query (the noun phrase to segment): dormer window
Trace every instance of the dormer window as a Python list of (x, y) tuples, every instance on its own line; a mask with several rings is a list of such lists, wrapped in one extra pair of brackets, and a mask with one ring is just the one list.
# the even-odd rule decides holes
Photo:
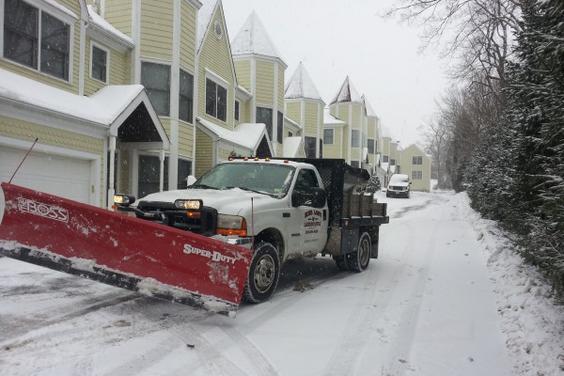
[(108, 51), (92, 43), (91, 54), (91, 78), (107, 83), (108, 81), (107, 77), (108, 67)]
[(220, 21), (219, 20), (215, 22), (214, 26), (214, 30), (217, 38), (220, 39), (222, 38), (223, 32), (222, 26)]
[(227, 89), (208, 78), (206, 81), (206, 113), (211, 116), (223, 121), (226, 121), (227, 107)]

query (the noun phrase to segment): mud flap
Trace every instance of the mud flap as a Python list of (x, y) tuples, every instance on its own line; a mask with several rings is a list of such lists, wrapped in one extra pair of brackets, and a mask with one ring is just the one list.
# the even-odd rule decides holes
[(228, 314), (236, 311), (241, 300), (252, 256), (250, 251), (242, 247), (227, 244), (189, 232), (127, 216), (70, 200), (9, 184), (2, 183), (5, 200), (5, 209), (0, 224), (0, 254), (17, 259), (88, 278), (148, 295)]

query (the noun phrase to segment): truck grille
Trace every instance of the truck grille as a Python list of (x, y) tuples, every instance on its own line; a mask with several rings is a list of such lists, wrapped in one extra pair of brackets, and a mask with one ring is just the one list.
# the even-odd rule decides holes
[(139, 213), (136, 215), (140, 218), (157, 222), (180, 229), (189, 231), (206, 236), (210, 236), (215, 235), (217, 224), (217, 210), (208, 207), (204, 207), (200, 210), (200, 214), (199, 218), (188, 218), (186, 210), (180, 210), (170, 203), (166, 202), (145, 202), (141, 201), (137, 208), (148, 216), (144, 217)]

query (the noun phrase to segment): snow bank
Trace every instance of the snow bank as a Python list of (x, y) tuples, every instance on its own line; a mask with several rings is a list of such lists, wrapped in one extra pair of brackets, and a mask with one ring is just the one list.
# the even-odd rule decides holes
[(505, 234), (497, 225), (495, 221), (486, 220), (469, 207), (469, 200), (466, 194), (459, 194), (458, 199), (464, 201), (467, 209), (467, 218), (472, 222), (477, 234), (477, 240), (483, 243), (489, 271), (495, 288), (497, 307), (502, 323), (502, 330), (506, 338), (506, 344), (510, 354), (513, 358), (516, 375), (562, 375), (564, 371), (564, 307), (555, 305), (549, 284), (535, 267), (527, 264), (521, 256), (517, 254), (512, 244)]

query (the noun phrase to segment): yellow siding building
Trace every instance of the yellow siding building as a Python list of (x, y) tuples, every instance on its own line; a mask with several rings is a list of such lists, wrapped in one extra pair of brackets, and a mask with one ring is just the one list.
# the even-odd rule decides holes
[(414, 144), (412, 144), (401, 152), (401, 173), (408, 175), (412, 183), (411, 190), (429, 192), (431, 189), (431, 159), (421, 148)]

